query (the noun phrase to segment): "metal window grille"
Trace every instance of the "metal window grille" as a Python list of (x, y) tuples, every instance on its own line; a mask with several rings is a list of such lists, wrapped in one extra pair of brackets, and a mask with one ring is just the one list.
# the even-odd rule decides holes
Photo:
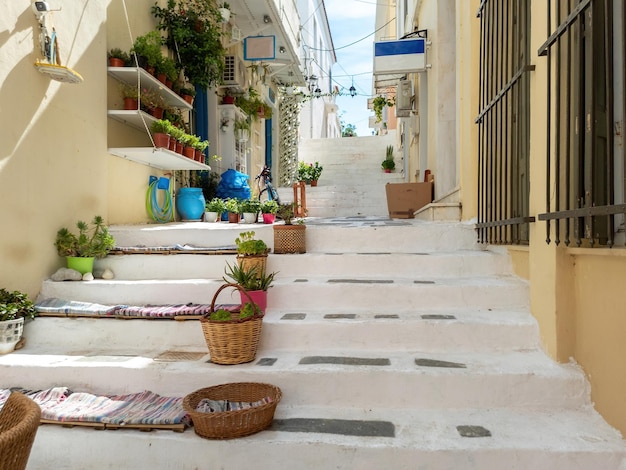
[[(553, 233), (556, 245), (562, 242), (568, 246), (574, 241), (577, 246), (614, 246), (617, 219), (623, 221), (621, 214), (626, 213), (626, 204), (616, 204), (615, 177), (616, 168), (622, 168), (619, 200), (623, 202), (624, 166), (625, 159), (623, 142), (620, 155), (615, 154), (614, 106), (619, 106), (624, 115), (624, 26), (626, 22), (626, 7), (610, 0), (552, 0), (547, 2), (549, 37), (537, 53), (546, 57), (548, 74), (547, 95), (548, 129), (546, 168), (546, 210), (537, 217), (546, 223), (546, 240), (549, 244)], [(621, 55), (620, 90), (614, 87), (615, 65), (614, 58)], [(614, 51), (614, 13), (621, 13), (618, 17), (620, 40), (616, 42), (621, 51)]]
[(478, 151), (478, 238), (480, 243), (528, 244), (528, 224), (535, 219), (529, 216), (529, 147), (530, 93), (528, 72), (534, 70), (534, 66), (529, 65), (530, 41), (530, 2), (523, 0), (482, 0), (477, 15), (480, 19), (480, 95), (479, 99), (480, 109), (477, 117), (479, 146)]

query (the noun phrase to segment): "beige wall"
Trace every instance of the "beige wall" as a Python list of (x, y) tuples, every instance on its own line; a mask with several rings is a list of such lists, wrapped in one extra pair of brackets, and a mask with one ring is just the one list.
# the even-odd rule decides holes
[(0, 200), (0, 217), (4, 228), (0, 248), (0, 286), (24, 291), (34, 297), (39, 291), (42, 280), (62, 264), (53, 246), (56, 231), (61, 227), (73, 225), (77, 219), (91, 219), (96, 213), (108, 218), (107, 203), (108, 156), (106, 152), (106, 77), (105, 62), (106, 34), (105, 27), (107, 2), (89, 2), (82, 0), (64, 3), (62, 11), (48, 14), (57, 31), (62, 63), (74, 69), (85, 78), (82, 84), (66, 84), (54, 81), (36, 71), (32, 64), (41, 56), (38, 41), (38, 25), (28, 0), (15, 0), (4, 4), (0, 22), (0, 56), (0, 105), (3, 121), (0, 134), (3, 144), (0, 151), (0, 186), (4, 196)]

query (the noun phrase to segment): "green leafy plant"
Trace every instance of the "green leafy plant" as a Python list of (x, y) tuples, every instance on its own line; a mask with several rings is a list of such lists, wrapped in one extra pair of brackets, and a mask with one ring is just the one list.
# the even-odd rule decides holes
[(162, 61), (162, 55), (161, 48), (163, 41), (159, 32), (155, 30), (149, 32), (142, 36), (138, 36), (135, 40), (131, 52), (139, 56), (143, 56), (149, 65), (156, 68)]
[(255, 231), (248, 231), (246, 232), (241, 232), (235, 240), (236, 248), (238, 255), (255, 255), (264, 254), (268, 252), (268, 248), (266, 244), (263, 240), (255, 238)]
[(86, 257), (104, 258), (115, 247), (115, 241), (113, 237), (110, 233), (101, 216), (95, 216), (90, 226), (90, 225), (83, 221), (78, 221), (76, 225), (78, 229), (78, 235), (76, 235), (65, 228), (60, 229), (57, 233), (55, 244), (59, 256)]
[(299, 181), (304, 181), (308, 183), (312, 181), (317, 181), (321, 175), (323, 168), (318, 162), (313, 163), (307, 163), (300, 161), (298, 165), (298, 169), (297, 176)]
[(3, 288), (0, 291), (0, 321), (14, 320), (22, 316), (26, 320), (33, 320), (38, 313), (34, 306), (33, 302), (29, 300), (27, 295), (19, 291), (15, 291), (11, 292)]
[(233, 282), (241, 286), (244, 290), (251, 291), (259, 291), (257, 290), (267, 291), (271, 286), (277, 273), (259, 273), (259, 269), (258, 266), (253, 266), (249, 268), (244, 267), (247, 265), (240, 265), (236, 263), (232, 265), (227, 262), (227, 266), (223, 280), (228, 283), (232, 283)]
[(180, 88), (179, 93), (182, 97), (182, 95), (186, 95), (194, 97), (196, 96), (196, 91), (194, 87), (189, 86)]
[(244, 213), (257, 213), (260, 211), (261, 203), (258, 199), (246, 199), (248, 200), (243, 200), (241, 203), (241, 211)]
[(137, 86), (136, 85), (132, 85), (125, 83), (120, 83), (119, 88), (122, 98), (125, 98), (138, 99), (139, 95), (139, 90)]
[(219, 214), (223, 213), (226, 209), (224, 200), (216, 197), (206, 202), (205, 209), (208, 212), (215, 212)]
[(373, 99), (372, 104), (373, 108), (376, 118), (377, 123), (382, 121), (382, 111), (385, 106), (393, 107), (395, 103), (393, 100), (389, 100), (383, 96), (378, 96)]
[(223, 309), (219, 309), (210, 313), (209, 320), (214, 321), (228, 321), (232, 320), (232, 315), (230, 311)]
[(278, 211), (279, 206), (276, 200), (266, 200), (268, 201), (264, 201), (261, 203), (261, 207), (260, 209), (262, 213), (271, 214), (276, 214)]
[(285, 225), (292, 225), (295, 212), (294, 203), (287, 203), (279, 205), (277, 216), (284, 220)]
[(184, 70), (186, 77), (193, 83), (203, 88), (208, 88), (219, 84), (222, 80), (224, 68), (224, 60), (225, 50), (222, 44), (222, 32), (221, 17), (216, 2), (204, 0), (168, 0), (166, 6), (162, 7), (156, 4), (152, 7), (151, 12), (158, 22), (158, 29), (167, 33), (166, 43), (169, 49), (176, 52), (179, 67)]
[(237, 214), (241, 213), (240, 208), (240, 200), (236, 198), (227, 198), (225, 202), (225, 207), (227, 212), (231, 213), (235, 213)]
[(112, 48), (107, 54), (108, 59), (109, 58), (116, 58), (121, 60), (124, 61), (125, 65), (129, 64), (130, 62), (130, 56), (128, 52), (124, 51), (119, 48)]
[(170, 135), (169, 134), (171, 130), (172, 126), (172, 125), (169, 120), (157, 120), (151, 123), (151, 130), (153, 134), (156, 133), (161, 133)]
[(175, 60), (169, 57), (163, 57), (157, 69), (157, 71), (165, 74), (168, 80), (173, 82), (178, 78), (179, 72), (177, 65)]
[(261, 309), (257, 305), (253, 303), (247, 302), (242, 307), (239, 313), (239, 319), (242, 320), (252, 318), (257, 315), (262, 315)]
[(384, 160), (382, 161), (381, 165), (382, 169), (391, 171), (395, 169), (394, 153), (394, 149), (392, 145), (388, 145), (386, 149), (386, 156)]

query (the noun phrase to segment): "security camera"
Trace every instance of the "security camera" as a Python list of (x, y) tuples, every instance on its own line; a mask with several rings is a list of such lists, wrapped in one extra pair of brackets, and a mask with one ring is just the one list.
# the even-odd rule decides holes
[(41, 19), (44, 15), (50, 11), (50, 8), (47, 2), (41, 1), (37, 1), (32, 4), (33, 13), (34, 12), (38, 19)]

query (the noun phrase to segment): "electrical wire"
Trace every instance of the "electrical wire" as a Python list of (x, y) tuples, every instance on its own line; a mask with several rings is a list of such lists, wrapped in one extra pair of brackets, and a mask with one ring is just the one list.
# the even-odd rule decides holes
[(168, 189), (163, 189), (163, 205), (160, 205), (158, 199), (158, 179), (150, 183), (146, 195), (146, 209), (149, 215), (156, 221), (160, 223), (166, 223), (174, 220), (173, 206), (172, 201), (171, 185), (168, 184)]

